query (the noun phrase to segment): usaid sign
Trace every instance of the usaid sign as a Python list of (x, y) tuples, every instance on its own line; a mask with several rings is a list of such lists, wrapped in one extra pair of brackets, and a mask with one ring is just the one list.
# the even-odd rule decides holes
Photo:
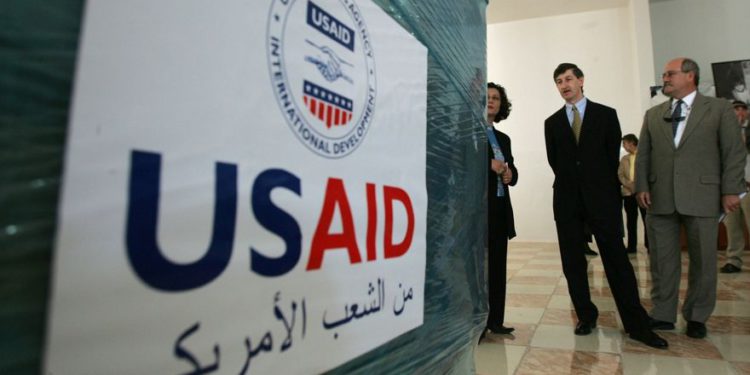
[(45, 370), (48, 374), (113, 373), (315, 373), (329, 370), (422, 324), (424, 301), (426, 197), (425, 183), (426, 49), (370, 1), (334, 0), (286, 0), (201, 2), (197, 0), (129, 1), (87, 1), (71, 114), (56, 244)]
[[(289, 3), (277, 1), (272, 8), (268, 26), (268, 57), (278, 102), (292, 130), (302, 143), (321, 156), (334, 158), (346, 156), (361, 144), (371, 124), (374, 114), (377, 95), (375, 54), (367, 25), (363, 16), (353, 1), (343, 1), (340, 7), (331, 7), (327, 10), (312, 1)], [(307, 63), (299, 67), (299, 60)]]

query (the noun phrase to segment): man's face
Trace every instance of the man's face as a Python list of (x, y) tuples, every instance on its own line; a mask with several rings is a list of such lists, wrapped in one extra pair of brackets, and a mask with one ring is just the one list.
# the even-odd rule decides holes
[(663, 85), (662, 91), (664, 95), (677, 99), (681, 99), (695, 90), (694, 79), (694, 73), (691, 72), (687, 73), (681, 71), (682, 59), (675, 59), (666, 64), (664, 71), (662, 75)]
[(574, 75), (573, 70), (570, 69), (554, 78), (555, 79), (556, 86), (562, 98), (567, 102), (573, 104), (577, 102), (583, 98), (583, 93), (584, 77), (578, 78)]
[(748, 118), (748, 109), (739, 105), (734, 107), (734, 110), (737, 117), (739, 123), (741, 124), (745, 122)]
[(623, 147), (627, 152), (632, 153), (636, 150), (636, 148), (635, 144), (629, 141), (623, 141), (622, 143)]

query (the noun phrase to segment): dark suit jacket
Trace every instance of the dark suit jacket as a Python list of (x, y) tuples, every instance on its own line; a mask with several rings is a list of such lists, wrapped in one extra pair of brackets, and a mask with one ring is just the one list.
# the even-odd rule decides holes
[[(583, 118), (579, 142), (577, 146), (564, 106), (545, 120), (545, 137), (548, 161), (555, 175), (553, 187), (553, 206), (554, 216), (557, 221), (580, 216), (610, 220), (621, 218), (619, 183), (617, 174), (621, 136), (621, 131), (616, 111), (612, 108), (588, 100)], [(580, 207), (579, 193), (584, 207)]]
[[(510, 239), (516, 236), (514, 224), (513, 211), (510, 198), (510, 190), (507, 186), (514, 186), (518, 180), (518, 172), (514, 163), (514, 159), (512, 154), (510, 138), (505, 134), (493, 128), (493, 131), (510, 169), (512, 170), (513, 176), (509, 184), (505, 186), (505, 196), (507, 203), (505, 213), (507, 228), (506, 226), (508, 238)], [(488, 204), (493, 205), (492, 200), (496, 198), (498, 179), (498, 175), (490, 168), (488, 162)], [(489, 154), (489, 159), (495, 159), (490, 145), (488, 146)], [(489, 228), (494, 228), (492, 218), (490, 218)]]

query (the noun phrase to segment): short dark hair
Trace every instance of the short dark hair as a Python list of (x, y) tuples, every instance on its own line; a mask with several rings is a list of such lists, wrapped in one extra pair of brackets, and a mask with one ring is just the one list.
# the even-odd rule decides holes
[(493, 82), (488, 82), (487, 87), (487, 91), (491, 88), (498, 90), (500, 94), (501, 100), (501, 104), (498, 112), (493, 120), (496, 123), (507, 118), (511, 110), (512, 104), (508, 98), (504, 87), (500, 85)]
[(681, 71), (685, 73), (689, 73), (690, 72), (694, 73), (694, 85), (697, 87), (699, 83), (700, 75), (700, 69), (697, 63), (693, 60), (689, 58), (684, 58), (681, 65)]
[(572, 63), (560, 63), (554, 71), (553, 76), (553, 81), (560, 75), (571, 69), (573, 70), (573, 74), (578, 78), (582, 78), (584, 75), (581, 69), (576, 65)]
[(635, 145), (636, 147), (638, 144), (638, 139), (634, 134), (630, 133), (631, 134), (626, 134), (626, 135), (622, 137), (622, 141), (626, 141), (631, 143)]

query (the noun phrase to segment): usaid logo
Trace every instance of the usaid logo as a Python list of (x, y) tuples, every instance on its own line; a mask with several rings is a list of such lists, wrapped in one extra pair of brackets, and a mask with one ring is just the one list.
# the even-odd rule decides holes
[(370, 37), (361, 12), (353, 0), (326, 1), (322, 0), (274, 0), (270, 10), (267, 29), (267, 55), (272, 86), (279, 106), (288, 125), (297, 138), (312, 151), (326, 158), (341, 158), (353, 152), (363, 141), (371, 124), (374, 113), (376, 93), (375, 62)]

